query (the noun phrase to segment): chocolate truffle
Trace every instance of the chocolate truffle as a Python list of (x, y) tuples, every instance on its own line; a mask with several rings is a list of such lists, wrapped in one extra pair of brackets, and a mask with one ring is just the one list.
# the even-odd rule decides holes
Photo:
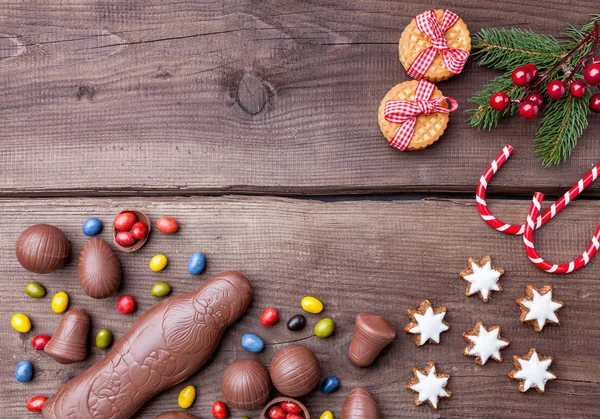
[(196, 416), (188, 413), (182, 412), (165, 412), (155, 417), (154, 419), (198, 419), (200, 418)]
[(371, 365), (378, 355), (387, 345), (393, 341), (396, 335), (395, 329), (382, 317), (376, 314), (363, 312), (358, 314), (356, 318), (354, 336), (349, 348), (349, 358), (354, 365), (361, 367), (365, 367)]
[(228, 404), (238, 409), (247, 411), (254, 410), (263, 406), (267, 402), (271, 388), (271, 381), (267, 369), (259, 363), (250, 359), (242, 359), (234, 362), (227, 367), (222, 378), (221, 385), (222, 393)]
[(309, 349), (303, 346), (294, 344), (283, 348), (276, 353), (271, 360), (270, 369), (270, 374), (273, 384), (278, 391), (287, 396), (294, 397), (300, 397), (309, 393), (318, 383), (320, 375), (320, 367), (319, 362), (315, 354)]
[(62, 364), (68, 364), (85, 360), (87, 353), (87, 339), (90, 323), (90, 318), (87, 312), (81, 308), (73, 308), (65, 313), (58, 327), (52, 337), (44, 348), (44, 351), (50, 355), (58, 362)]
[(352, 390), (347, 397), (344, 403), (341, 414), (341, 419), (380, 419), (380, 411), (375, 401), (369, 392), (365, 389), (360, 387)]
[(260, 415), (260, 419), (269, 419), (268, 412), (270, 408), (276, 405), (280, 405), (282, 403), (288, 402), (292, 402), (299, 406), (302, 410), (302, 417), (305, 419), (309, 419), (311, 418), (308, 410), (303, 403), (298, 400), (288, 397), (283, 396), (279, 396), (268, 402), (265, 406)]
[(90, 297), (100, 299), (109, 297), (115, 294), (119, 287), (121, 280), (121, 275), (120, 262), (112, 248), (103, 240), (99, 238), (91, 238), (84, 246), (79, 259), (78, 274), (79, 280), (83, 289)]
[(52, 272), (60, 268), (67, 260), (69, 253), (69, 242), (66, 236), (59, 228), (45, 224), (39, 224), (28, 227), (19, 237), (16, 243), (16, 256), (20, 264), (26, 269), (35, 273), (44, 274)]

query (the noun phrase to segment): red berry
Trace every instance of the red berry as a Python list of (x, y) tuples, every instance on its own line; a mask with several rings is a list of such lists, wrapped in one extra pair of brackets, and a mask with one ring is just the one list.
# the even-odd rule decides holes
[(538, 105), (539, 106), (541, 106), (543, 103), (543, 97), (541, 94), (537, 93), (534, 93), (527, 96), (526, 101), (529, 101)]
[(538, 70), (536, 66), (532, 64), (525, 64), (523, 67), (524, 70), (528, 72), (531, 76), (531, 80), (535, 79), (536, 78), (538, 74)]
[(548, 83), (546, 90), (548, 95), (551, 99), (559, 99), (563, 97), (565, 95), (566, 91), (566, 87), (564, 82), (560, 80), (553, 80)]
[(569, 88), (570, 96), (578, 98), (584, 96), (586, 92), (587, 88), (586, 84), (582, 81), (575, 81), (570, 84)]
[(600, 56), (598, 56), (596, 57), (593, 58), (593, 63), (600, 63)]
[(134, 238), (138, 240), (140, 240), (146, 237), (148, 230), (147, 226), (143, 223), (141, 222), (137, 222), (132, 226), (131, 231), (131, 233)]
[(212, 414), (215, 419), (226, 419), (228, 416), (228, 410), (226, 405), (221, 401), (217, 400), (218, 401), (215, 401), (212, 407)]
[(595, 86), (600, 84), (600, 62), (595, 62), (585, 68), (584, 73), (584, 79), (586, 83), (590, 85)]
[(277, 309), (271, 307), (264, 310), (260, 317), (260, 322), (263, 326), (268, 327), (269, 327), (277, 323), (279, 317)]
[(286, 419), (303, 419), (303, 417), (297, 414), (289, 413), (288, 415), (287, 413)]
[(46, 345), (51, 338), (51, 336), (45, 335), (38, 335), (33, 338), (31, 343), (33, 348), (37, 350), (43, 350)]
[(119, 297), (119, 298), (116, 305), (119, 312), (123, 314), (130, 314), (134, 312), (136, 308), (136, 303), (135, 298), (129, 295), (123, 295)]
[(178, 231), (179, 226), (177, 222), (174, 218), (170, 217), (162, 217), (157, 220), (156, 224), (159, 231), (165, 234), (172, 234)]
[(538, 115), (539, 111), (539, 107), (537, 104), (527, 101), (525, 101), (520, 104), (519, 111), (519, 113), (522, 117), (526, 119), (530, 119), (534, 118)]
[(509, 107), (510, 103), (510, 99), (508, 95), (504, 92), (498, 92), (496, 93), (490, 97), (490, 105), (494, 110), (499, 111), (503, 111)]
[(594, 95), (590, 98), (589, 105), (590, 109), (594, 112), (596, 113), (600, 113), (600, 93)]
[(297, 414), (302, 412), (302, 408), (297, 404), (293, 402), (289, 401), (280, 403), (281, 408), (285, 411), (285, 412), (293, 414)]
[(41, 412), (44, 403), (47, 399), (47, 397), (43, 396), (34, 396), (27, 400), (26, 405), (27, 410), (34, 412)]
[(280, 406), (276, 405), (276, 406), (271, 407), (268, 412), (268, 415), (269, 419), (286, 419), (287, 414), (286, 413)]
[(135, 214), (131, 212), (126, 211), (118, 214), (115, 218), (113, 222), (115, 229), (122, 231), (129, 231), (136, 222), (137, 218)]
[(529, 84), (533, 78), (531, 73), (527, 71), (524, 67), (518, 67), (513, 71), (512, 76), (512, 81), (515, 85), (520, 86), (525, 86)]

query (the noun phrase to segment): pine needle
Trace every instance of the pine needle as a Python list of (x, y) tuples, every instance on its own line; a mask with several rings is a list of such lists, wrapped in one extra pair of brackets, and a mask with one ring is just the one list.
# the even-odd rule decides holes
[(515, 86), (512, 82), (510, 73), (506, 73), (490, 81), (486, 87), (470, 99), (470, 102), (476, 103), (478, 107), (474, 109), (469, 109), (466, 111), (470, 118), (469, 124), (478, 130), (490, 130), (496, 127), (502, 118), (516, 114), (518, 110), (518, 104), (512, 104), (505, 111), (499, 112), (493, 109), (489, 104), (490, 98), (494, 93), (502, 91), (508, 94), (511, 100), (519, 97), (525, 88)]

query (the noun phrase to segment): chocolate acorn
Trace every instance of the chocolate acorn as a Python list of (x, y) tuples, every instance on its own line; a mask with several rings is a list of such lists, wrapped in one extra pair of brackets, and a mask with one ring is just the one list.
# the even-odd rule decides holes
[(16, 256), (20, 264), (29, 271), (40, 274), (44, 274), (52, 272), (60, 268), (67, 260), (69, 253), (69, 242), (66, 236), (59, 228), (45, 224), (37, 224), (29, 227), (20, 235), (16, 243)]
[(165, 412), (155, 417), (154, 419), (201, 419), (196, 416), (188, 413), (182, 412)]
[(270, 419), (268, 415), (268, 411), (272, 406), (287, 402), (292, 402), (299, 406), (302, 410), (302, 417), (305, 419), (309, 419), (311, 418), (308, 410), (303, 403), (296, 399), (288, 397), (283, 396), (279, 396), (268, 402), (262, 411), (259, 419)]
[(87, 353), (87, 339), (90, 323), (90, 318), (87, 312), (83, 309), (78, 307), (70, 310), (65, 313), (55, 332), (44, 348), (44, 351), (51, 356), (58, 362), (62, 364), (68, 364), (85, 360)]
[(273, 384), (279, 392), (287, 396), (294, 397), (300, 397), (309, 393), (318, 383), (320, 375), (320, 367), (319, 362), (315, 354), (309, 349), (303, 346), (294, 344), (283, 348), (273, 355), (270, 365), (270, 374)]
[(361, 367), (370, 366), (382, 350), (393, 341), (396, 335), (395, 329), (382, 317), (376, 314), (363, 312), (358, 314), (356, 318), (354, 336), (349, 348), (349, 358), (354, 365)]
[(268, 400), (271, 388), (271, 381), (269, 373), (265, 367), (256, 361), (249, 359), (242, 359), (234, 362), (227, 367), (222, 378), (221, 385), (222, 393), (228, 404), (238, 409), (248, 411), (257, 409), (263, 406)]
[(99, 238), (93, 238), (86, 242), (80, 255), (78, 269), (78, 274), (79, 280), (83, 289), (90, 297), (100, 299), (109, 297), (115, 294), (120, 286), (121, 278), (121, 273), (120, 262), (112, 248), (103, 240)]
[(380, 419), (380, 411), (375, 401), (371, 395), (366, 389), (360, 387), (352, 390), (347, 397), (344, 403), (341, 414), (341, 419)]

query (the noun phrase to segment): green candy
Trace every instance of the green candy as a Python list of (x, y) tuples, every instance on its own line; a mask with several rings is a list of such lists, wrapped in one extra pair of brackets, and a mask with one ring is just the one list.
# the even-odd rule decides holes
[(323, 338), (327, 338), (331, 336), (334, 332), (335, 326), (333, 320), (329, 318), (324, 318), (315, 325), (314, 329), (314, 333), (316, 337)]
[(40, 284), (36, 282), (30, 282), (26, 284), (25, 289), (25, 293), (29, 296), (33, 298), (41, 298), (45, 296), (46, 292), (45, 288)]
[(112, 333), (107, 329), (102, 329), (97, 333), (96, 338), (96, 344), (97, 348), (102, 350), (106, 349), (111, 345), (113, 338)]
[(156, 297), (163, 297), (169, 295), (171, 291), (171, 288), (169, 284), (165, 282), (157, 282), (152, 286), (151, 290), (151, 294)]

